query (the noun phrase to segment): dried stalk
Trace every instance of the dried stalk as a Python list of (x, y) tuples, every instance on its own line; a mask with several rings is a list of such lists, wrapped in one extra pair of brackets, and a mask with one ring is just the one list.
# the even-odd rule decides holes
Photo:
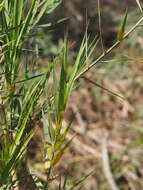
[(103, 137), (102, 147), (102, 151), (103, 167), (104, 173), (108, 183), (112, 190), (119, 190), (119, 189), (116, 184), (113, 178), (113, 177), (110, 166), (109, 159), (108, 151), (107, 147), (108, 135), (109, 135), (107, 131), (106, 131), (104, 139)]

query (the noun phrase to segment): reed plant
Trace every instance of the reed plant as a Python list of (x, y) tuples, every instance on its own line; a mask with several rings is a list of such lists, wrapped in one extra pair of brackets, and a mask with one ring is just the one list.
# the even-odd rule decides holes
[[(45, 169), (46, 180), (42, 181), (28, 169), (25, 178), (31, 177), (35, 189), (50, 189), (55, 178), (52, 174), (53, 169), (65, 153), (75, 137), (75, 135), (69, 140), (66, 139), (72, 124), (71, 120), (63, 131), (63, 121), (68, 101), (71, 93), (75, 86), (75, 82), (98, 63), (126, 38), (143, 22), (143, 15), (127, 33), (125, 29), (128, 11), (126, 12), (121, 25), (116, 42), (108, 50), (104, 50), (102, 54), (94, 60), (93, 53), (100, 38), (96, 36), (91, 43), (89, 39), (90, 37), (86, 34), (83, 39), (71, 70), (69, 73), (68, 68), (68, 45), (67, 34), (65, 35), (63, 48), (59, 53), (51, 62), (47, 64), (47, 67), (43, 73), (41, 69), (35, 71), (35, 67), (31, 67), (29, 60), (30, 53), (31, 51), (36, 58), (37, 53), (36, 48), (29, 49), (27, 44), (36, 34), (38, 28), (43, 27), (39, 23), (44, 14), (50, 14), (61, 2), (61, 0), (30, 0), (0, 0), (0, 35), (1, 49), (0, 80), (0, 150), (0, 189), (12, 189), (19, 188), (19, 184), (24, 179), (19, 175), (23, 171), (21, 167), (21, 163), (24, 163), (26, 168), (27, 166), (25, 158), (29, 143), (34, 135), (36, 128), (36, 123), (41, 120), (43, 122), (44, 140), (44, 150), (43, 160), (45, 164)], [(67, 177), (65, 177), (64, 184), (59, 179), (59, 190), (70, 189), (75, 189), (90, 175), (95, 171), (92, 171), (69, 187), (67, 187)], [(49, 79), (52, 77), (53, 81), (52, 86), (52, 92), (47, 90), (50, 85)], [(57, 75), (56, 68), (60, 66), (60, 75), (59, 80)], [(142, 11), (139, 1), (137, 1), (139, 8)], [(35, 64), (35, 59), (33, 59), (31, 64)], [(100, 6), (98, 6), (99, 10), (100, 12)], [(47, 29), (49, 26), (47, 23)]]

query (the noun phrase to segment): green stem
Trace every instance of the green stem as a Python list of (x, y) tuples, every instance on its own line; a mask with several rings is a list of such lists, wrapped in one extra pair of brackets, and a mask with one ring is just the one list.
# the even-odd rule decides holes
[[(119, 46), (122, 41), (118, 41), (114, 43), (109, 49), (104, 52), (94, 61), (87, 67), (76, 76), (74, 80), (77, 80), (93, 67), (107, 55), (114, 49)], [(131, 29), (124, 35), (122, 40), (126, 39), (141, 23), (143, 21), (143, 17), (142, 16)]]

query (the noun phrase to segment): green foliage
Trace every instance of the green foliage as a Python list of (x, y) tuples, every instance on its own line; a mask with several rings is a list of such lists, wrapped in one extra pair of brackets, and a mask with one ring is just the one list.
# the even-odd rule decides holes
[[(43, 122), (44, 139), (43, 146), (45, 147), (44, 158), (44, 172), (46, 176), (46, 181), (41, 181), (33, 176), (31, 173), (26, 174), (27, 179), (30, 175), (37, 187), (40, 183), (40, 188), (48, 189), (56, 177), (51, 176), (55, 166), (61, 159), (71, 144), (75, 136), (67, 140), (67, 136), (71, 127), (71, 121), (64, 127), (64, 117), (69, 98), (75, 86), (76, 79), (78, 79), (98, 63), (109, 53), (120, 44), (120, 41), (124, 39), (142, 22), (143, 18), (140, 19), (131, 29), (128, 33), (125, 33), (125, 29), (127, 18), (127, 10), (122, 22), (119, 36), (117, 42), (105, 52), (95, 59), (92, 55), (98, 42), (98, 38), (96, 36), (91, 43), (87, 34), (83, 39), (72, 67), (71, 72), (68, 72), (69, 61), (68, 58), (68, 38), (66, 33), (63, 48), (55, 58), (51, 61), (43, 72), (39, 71), (39, 67), (35, 69), (34, 59), (32, 59), (32, 66), (30, 65), (29, 57), (30, 51), (27, 46), (38, 28), (43, 27), (37, 25), (45, 13), (50, 14), (61, 2), (61, 0), (45, 0), (41, 2), (40, 0), (33, 0), (29, 1), (25, 0), (16, 0), (14, 1), (2, 0), (0, 6), (1, 21), (0, 26), (0, 42), (2, 42), (2, 55), (5, 61), (0, 65), (1, 75), (1, 87), (0, 91), (2, 112), (4, 117), (0, 119), (0, 131), (2, 137), (0, 143), (0, 186), (4, 189), (10, 189), (17, 181), (23, 178), (14, 180), (21, 163), (25, 156), (29, 143), (34, 135), (36, 128), (37, 120)], [(93, 171), (72, 185), (71, 190), (82, 184), (88, 176), (92, 175)], [(59, 185), (59, 190), (67, 189), (67, 176), (62, 184), (61, 179)], [(47, 86), (50, 87), (49, 79), (53, 78), (52, 89), (52, 93), (47, 90)], [(56, 72), (60, 67), (60, 74)], [(140, 7), (139, 0), (137, 2)], [(32, 53), (35, 52), (32, 48)], [(23, 79), (20, 78), (23, 74)], [(25, 55), (25, 61), (23, 58)]]
[[(20, 69), (22, 65), (22, 60), (23, 50), (25, 43), (31, 38), (30, 34), (34, 29), (39, 22), (44, 13), (49, 13), (53, 11), (57, 6), (61, 2), (49, 1), (43, 1), (42, 3), (38, 0), (33, 0), (30, 2), (24, 0), (8, 1), (1, 1), (0, 9), (2, 22), (0, 26), (1, 31), (0, 36), (0, 41), (2, 42), (2, 46), (4, 59), (4, 65), (1, 66), (1, 70), (4, 70), (4, 76), (2, 82), (1, 97), (2, 95), (2, 105), (4, 108), (4, 114), (5, 120), (3, 125), (7, 126), (6, 127), (6, 133), (2, 132), (5, 137), (1, 140), (0, 165), (0, 185), (2, 186), (6, 184), (12, 183), (12, 177), (21, 161), (28, 146), (29, 142), (34, 135), (35, 127), (31, 122), (31, 119), (34, 115), (34, 111), (39, 102), (44, 90), (48, 80), (53, 70), (54, 62), (48, 67), (46, 72), (41, 75), (40, 80), (36, 80), (37, 75), (29, 79), (29, 68), (28, 61), (27, 52), (26, 52), (25, 79), (22, 81), (18, 81), (19, 75), (21, 74)], [(27, 82), (32, 79), (34, 81), (31, 83)]]
[(121, 24), (120, 30), (119, 30), (117, 38), (120, 42), (123, 38), (125, 33), (125, 29), (127, 21), (128, 10), (127, 8), (125, 15)]

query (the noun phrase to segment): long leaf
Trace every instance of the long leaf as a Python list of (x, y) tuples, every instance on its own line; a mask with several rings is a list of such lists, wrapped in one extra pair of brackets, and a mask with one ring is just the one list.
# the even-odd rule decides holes
[(57, 82), (56, 73), (55, 69), (55, 65), (54, 63), (53, 74), (53, 79), (54, 93), (54, 106), (55, 114), (56, 122), (57, 122), (59, 113), (58, 110), (58, 106), (59, 96)]
[(62, 157), (70, 145), (72, 141), (75, 136), (73, 136), (65, 145), (55, 156), (51, 162), (51, 165), (52, 167), (56, 165)]
[(65, 101), (66, 91), (67, 83), (66, 85), (67, 81), (67, 36), (66, 34), (64, 41), (64, 51), (62, 63), (62, 67), (60, 77), (60, 90), (59, 94), (58, 107), (58, 113), (59, 113), (65, 110), (66, 103)]
[(94, 174), (95, 173), (95, 169), (94, 169), (86, 175), (81, 178), (80, 180), (76, 181), (73, 185), (69, 190), (73, 190), (78, 188), (77, 187), (87, 180), (87, 178)]
[(126, 22), (127, 22), (128, 9), (127, 8), (123, 19), (121, 25), (120, 29), (117, 36), (118, 41), (121, 41), (122, 40), (125, 33)]
[(66, 137), (69, 130), (71, 126), (72, 122), (70, 122), (68, 126), (65, 130), (63, 134), (62, 134), (60, 138), (57, 142), (55, 146), (55, 152), (60, 149), (61, 146), (65, 140)]
[(82, 56), (84, 52), (86, 46), (85, 42), (85, 38), (84, 38), (80, 47), (80, 49), (77, 56), (75, 63), (71, 72), (71, 75), (69, 81), (67, 85), (65, 99), (65, 104), (66, 104), (72, 90), (74, 85), (74, 80), (78, 71), (80, 63), (81, 63)]

